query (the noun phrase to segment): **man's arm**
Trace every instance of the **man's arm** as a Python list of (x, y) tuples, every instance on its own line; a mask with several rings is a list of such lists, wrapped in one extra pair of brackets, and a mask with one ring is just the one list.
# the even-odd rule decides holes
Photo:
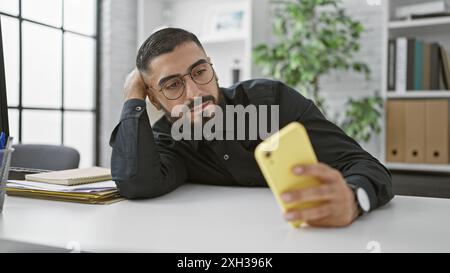
[(111, 166), (112, 176), (116, 184), (121, 195), (127, 198), (148, 198), (163, 195), (173, 190), (186, 181), (187, 177), (187, 172), (184, 163), (176, 151), (174, 142), (170, 141), (166, 143), (163, 138), (154, 135), (146, 110), (145, 96), (143, 86), (139, 81), (136, 74), (135, 83), (129, 84), (133, 79), (128, 78), (125, 87), (125, 101), (119, 123), (112, 132), (110, 143), (112, 149)]
[(326, 119), (312, 101), (308, 100), (296, 91), (279, 82), (277, 87), (280, 93), (280, 116), (282, 122), (290, 118), (298, 121), (303, 124), (306, 128), (319, 161), (328, 165), (331, 167), (340, 171), (346, 182), (359, 186), (365, 189), (369, 196), (372, 210), (383, 205), (393, 198), (391, 178), (391, 174), (378, 160), (362, 149), (358, 143), (348, 136), (337, 126)]

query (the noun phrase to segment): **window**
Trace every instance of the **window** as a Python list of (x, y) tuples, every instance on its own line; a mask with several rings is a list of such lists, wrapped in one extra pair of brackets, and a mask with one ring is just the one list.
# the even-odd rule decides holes
[(96, 132), (99, 111), (97, 102), (98, 92), (98, 36), (97, 32), (99, 0), (0, 0), (0, 12), (2, 23), (10, 125), (11, 135), (15, 137), (16, 142), (27, 144), (60, 144), (76, 148), (81, 154), (80, 167), (98, 165), (98, 136)]

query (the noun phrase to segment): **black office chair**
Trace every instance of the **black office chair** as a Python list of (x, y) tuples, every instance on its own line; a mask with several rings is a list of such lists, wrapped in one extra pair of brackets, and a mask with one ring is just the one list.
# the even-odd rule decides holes
[(61, 170), (78, 168), (80, 159), (80, 154), (76, 149), (68, 147), (55, 145), (47, 145), (25, 144), (13, 145), (14, 151), (11, 158), (11, 167), (50, 170)]

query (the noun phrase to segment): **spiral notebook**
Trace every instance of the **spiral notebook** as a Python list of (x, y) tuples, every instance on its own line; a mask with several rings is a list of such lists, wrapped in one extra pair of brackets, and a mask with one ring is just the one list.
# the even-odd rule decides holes
[(96, 167), (91, 167), (89, 168), (71, 169), (69, 170), (55, 171), (33, 174), (29, 174), (25, 175), (25, 179), (28, 181), (42, 182), (46, 183), (62, 185), (70, 186), (97, 182), (111, 180), (112, 178), (110, 169), (106, 168)]

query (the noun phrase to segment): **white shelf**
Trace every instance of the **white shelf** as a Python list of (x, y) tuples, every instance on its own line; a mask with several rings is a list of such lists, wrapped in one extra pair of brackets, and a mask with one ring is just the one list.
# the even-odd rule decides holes
[(450, 27), (450, 16), (447, 17), (419, 19), (408, 20), (394, 21), (389, 22), (388, 27), (391, 29), (405, 29), (410, 28), (425, 27), (430, 26), (449, 25)]
[(438, 98), (450, 98), (450, 91), (444, 91), (446, 90), (439, 91), (435, 91), (422, 90), (418, 91), (406, 91), (405, 93), (401, 93), (389, 91), (387, 93), (387, 98)]
[(401, 163), (394, 163), (388, 162), (390, 163), (385, 163), (387, 168), (390, 170), (410, 171), (429, 172), (431, 172), (450, 173), (450, 165), (446, 164), (442, 165), (443, 164), (423, 164)]

